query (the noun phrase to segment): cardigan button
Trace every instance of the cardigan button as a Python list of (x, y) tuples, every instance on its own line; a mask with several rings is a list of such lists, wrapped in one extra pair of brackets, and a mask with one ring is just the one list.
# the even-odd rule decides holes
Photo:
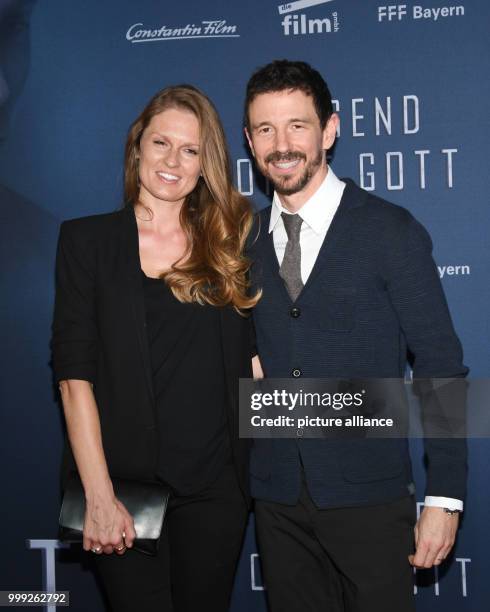
[(297, 368), (296, 368), (292, 370), (292, 376), (295, 378), (297, 378), (301, 376), (302, 374), (301, 370)]
[(301, 315), (301, 311), (300, 308), (296, 307), (293, 307), (290, 312), (290, 314), (293, 318), (297, 318)]

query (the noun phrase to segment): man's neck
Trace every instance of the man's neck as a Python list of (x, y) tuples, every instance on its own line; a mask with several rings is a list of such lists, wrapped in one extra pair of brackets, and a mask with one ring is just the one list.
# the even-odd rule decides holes
[(324, 163), (306, 186), (299, 192), (289, 195), (278, 194), (279, 199), (284, 208), (285, 208), (292, 213), (297, 213), (303, 206), (316, 192), (320, 187), (327, 175), (328, 171), (328, 165)]

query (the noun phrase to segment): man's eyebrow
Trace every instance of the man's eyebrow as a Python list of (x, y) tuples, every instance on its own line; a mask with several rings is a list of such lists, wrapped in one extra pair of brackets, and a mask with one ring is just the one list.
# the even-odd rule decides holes
[[(312, 122), (313, 121), (307, 118), (292, 118), (288, 120), (288, 124), (295, 123), (300, 123), (311, 124)], [(256, 124), (252, 124), (252, 129), (257, 129), (265, 125), (270, 125), (273, 123), (270, 121), (263, 121)]]
[(265, 125), (269, 125), (272, 123), (269, 121), (262, 121), (258, 123), (252, 123), (252, 129), (256, 129), (261, 127)]

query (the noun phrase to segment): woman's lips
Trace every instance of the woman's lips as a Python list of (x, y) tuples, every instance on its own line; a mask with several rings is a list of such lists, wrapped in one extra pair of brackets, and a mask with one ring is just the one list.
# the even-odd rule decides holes
[(174, 184), (180, 180), (180, 177), (166, 172), (158, 172), (156, 173), (160, 180), (161, 180), (167, 184)]

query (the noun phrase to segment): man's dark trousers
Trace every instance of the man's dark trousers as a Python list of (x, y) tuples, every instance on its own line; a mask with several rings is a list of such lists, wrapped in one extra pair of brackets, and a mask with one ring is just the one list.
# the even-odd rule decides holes
[[(258, 352), (267, 378), (285, 378), (294, 374), (309, 378), (404, 378), (409, 353), (415, 378), (447, 378), (464, 376), (467, 370), (463, 364), (461, 346), (453, 328), (436, 267), (431, 255), (432, 243), (427, 233), (409, 212), (360, 189), (347, 179), (343, 196), (309, 278), (293, 304), (281, 279), (269, 226), (270, 209), (261, 212), (258, 236), (251, 247), (253, 287), (261, 287), (264, 293), (254, 312)], [(377, 595), (353, 597), (360, 589), (343, 568), (350, 558), (358, 561), (360, 577), (378, 576), (386, 584), (405, 580), (411, 571), (407, 558), (412, 546), (413, 510), (413, 482), (407, 440), (269, 440), (255, 440), (251, 458), (251, 489), (256, 500), (259, 547), (270, 592), (292, 587), (300, 548), (310, 546), (312, 533), (322, 560), (335, 571), (329, 590), (340, 588), (348, 610), (370, 610), (368, 600), (381, 610)], [(460, 440), (425, 440), (428, 468), (426, 495), (464, 499), (466, 472), (465, 444)], [(398, 573), (396, 562), (381, 564), (379, 558), (392, 556), (390, 522), (398, 535), (398, 558), (404, 569)], [(272, 607), (272, 612), (292, 612), (301, 609), (290, 592), (287, 602)], [(404, 588), (404, 594), (395, 586), (401, 597), (396, 609), (411, 609), (410, 589)], [(289, 563), (285, 549), (288, 540), (296, 539), (297, 547)], [(282, 566), (281, 577), (272, 576), (273, 568)], [(304, 572), (310, 571), (305, 557)], [(333, 543), (337, 537), (344, 545)], [(275, 529), (277, 542), (272, 542)]]

